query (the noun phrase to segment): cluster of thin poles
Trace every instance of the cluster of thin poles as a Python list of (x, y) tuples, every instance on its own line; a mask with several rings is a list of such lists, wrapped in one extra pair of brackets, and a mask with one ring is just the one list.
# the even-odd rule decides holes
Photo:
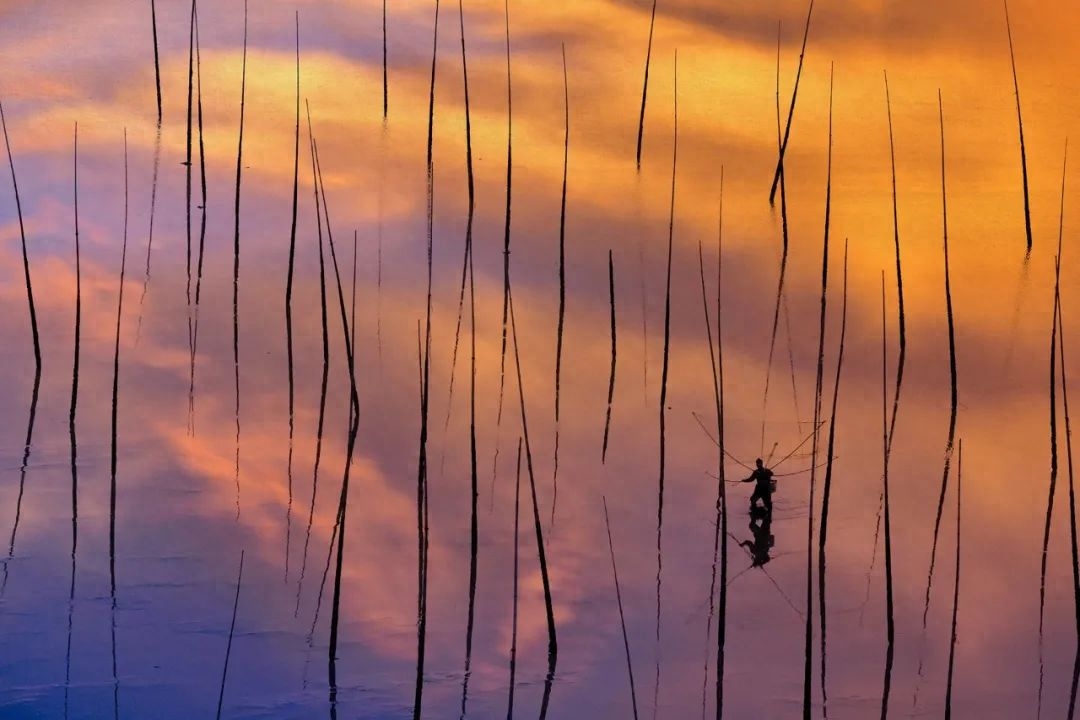
[[(310, 508), (297, 593), (298, 614), (316, 502), (330, 368), (328, 292), (324, 249), (328, 245), (335, 280), (350, 382), (348, 446), (338, 505), (319, 597), (319, 606), (332, 558), (336, 558), (328, 662), (331, 716), (337, 717), (337, 650), (349, 480), (361, 412), (356, 378), (356, 237), (354, 233), (352, 317), (347, 312), (317, 143), (307, 114), (319, 246), (323, 368)], [(509, 7), (506, 1), (507, 169), (503, 252), (503, 310), (494, 476), (497, 475), (507, 356), (512, 343), (522, 435), (518, 438), (509, 717), (512, 717), (517, 662), (518, 542), (522, 448), (527, 467), (548, 631), (548, 663), (539, 717), (546, 718), (557, 665), (556, 628), (528, 422), (510, 270), (513, 161)], [(417, 596), (417, 663), (412, 717), (418, 720), (422, 713), (429, 565), (428, 419), (432, 360), (434, 189), (433, 135), (439, 4), (436, 0), (427, 136), (427, 301), (422, 336), (418, 335), (421, 416), (417, 475), (418, 596)], [(197, 2), (191, 1), (186, 125), (186, 237), (189, 354), (189, 430), (194, 434), (195, 368), (208, 201)], [(469, 201), (446, 425), (449, 425), (453, 385), (467, 287), (470, 317), (470, 581), (460, 718), (467, 716), (479, 554), (477, 447), (476, 447), (476, 336), (472, 230), (476, 208), (463, 1), (459, 0)], [(721, 307), (723, 170), (720, 179), (715, 347), (707, 295), (703, 251), (699, 244), (699, 265), (706, 333), (711, 359), (719, 452), (717, 509), (706, 638), (716, 616), (715, 710), (722, 717), (728, 578)], [(896, 166), (888, 80), (884, 79), (888, 114), (899, 337), (892, 407), (890, 415), (887, 376), (885, 285), (882, 273), (882, 450), (884, 451), (879, 522), (884, 522), (887, 654), (880, 717), (888, 715), (895, 638), (889, 472), (907, 354), (897, 195)], [(922, 619), (925, 634), (940, 532), (955, 443), (957, 454), (955, 575), (945, 717), (951, 715), (960, 576), (961, 452), (957, 438), (957, 362), (947, 234), (944, 122), (939, 91), (945, 299), (949, 341), (950, 414)], [(1040, 644), (1039, 711), (1043, 689), (1042, 649), (1047, 554), (1058, 470), (1056, 369), (1060, 366), (1069, 478), (1070, 532), (1078, 634), (1080, 640), (1080, 568), (1060, 291), (1061, 229), (1055, 263), (1054, 319), (1051, 334), (1050, 403), (1051, 473), (1041, 565), (1039, 643)], [(830, 70), (828, 166), (810, 471), (804, 661), (803, 718), (810, 718), (812, 708), (813, 602), (813, 542), (820, 429), (822, 420), (832, 177), (832, 72)], [(666, 454), (667, 387), (670, 363), (672, 270), (678, 160), (678, 53), (675, 56), (673, 145), (662, 364), (660, 387), (654, 717), (660, 705), (662, 556)], [(843, 301), (818, 528), (818, 623), (820, 628), (820, 699), (826, 713), (826, 540), (847, 316), (848, 250), (843, 259)], [(300, 31), (296, 13), (296, 95), (292, 215), (285, 291), (289, 397), (288, 506), (286, 511), (285, 579), (289, 579), (296, 391), (292, 315), (298, 213), (300, 142)], [(76, 300), (71, 402), (69, 408), (72, 540), (64, 707), (67, 705), (78, 541), (78, 458), (76, 438), (82, 303), (78, 212), (78, 125), (75, 126), (74, 182)], [(127, 253), (128, 171), (126, 133), (124, 134), (124, 237), (113, 358), (109, 554), (115, 715), (119, 716), (119, 686), (116, 659), (116, 512), (120, 332)], [(561, 206), (558, 237), (558, 324), (556, 333), (552, 526), (557, 508), (561, 395), (566, 310), (566, 226), (570, 115), (565, 45), (561, 51), (564, 84), (564, 146)], [(789, 255), (785, 162), (814, 4), (810, 1), (791, 101), (782, 133), (779, 107), (779, 38), (777, 64), (777, 164), (768, 201), (781, 194), (783, 246), (765, 382), (764, 413)], [(237, 518), (240, 512), (239, 269), (248, 14), (246, 5), (233, 226), (233, 346), (235, 428), (235, 468)], [(24, 225), (7, 125), (0, 105), (1, 122), (12, 175), (36, 365), (14, 525), (7, 560), (13, 557), (35, 424), (42, 358)], [(158, 118), (145, 271), (138, 329), (148, 291), (163, 109), (155, 0), (150, 0)], [(617, 338), (614, 256), (608, 251), (611, 357), (601, 459), (606, 463), (616, 376)], [(1011, 30), (1006, 3), (1005, 11), (1019, 130), (1025, 225), (1029, 254), (1032, 246), (1026, 146)], [(633, 669), (606, 497), (602, 501), (635, 719), (638, 715)], [(653, 0), (637, 134), (636, 167), (640, 171), (657, 1)], [(202, 215), (194, 264), (192, 207), (193, 136), (198, 135)], [(221, 716), (245, 559), (242, 551), (216, 715)], [(387, 12), (382, 4), (383, 122), (389, 117)], [(1078, 643), (1068, 714), (1072, 719), (1080, 681), (1080, 643)], [(709, 676), (709, 650), (705, 662), (703, 717)], [(4, 563), (0, 596), (6, 587), (9, 563)], [(1062, 179), (1062, 221), (1064, 212), (1064, 170)]]

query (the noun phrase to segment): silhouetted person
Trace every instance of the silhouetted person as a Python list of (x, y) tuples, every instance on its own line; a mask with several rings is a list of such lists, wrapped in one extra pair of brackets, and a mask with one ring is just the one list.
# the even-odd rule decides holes
[(749, 528), (753, 534), (753, 540), (740, 541), (739, 545), (747, 549), (751, 557), (753, 567), (761, 567), (771, 560), (769, 553), (774, 544), (774, 537), (771, 532), (771, 514), (767, 513), (761, 515), (753, 515), (749, 524)]
[(761, 499), (762, 505), (766, 512), (771, 515), (772, 507), (772, 484), (773, 472), (764, 466), (762, 461), (759, 457), (756, 461), (756, 468), (749, 477), (742, 480), (742, 482), (756, 482), (756, 487), (750, 499), (750, 505), (751, 511), (755, 508), (757, 501)]

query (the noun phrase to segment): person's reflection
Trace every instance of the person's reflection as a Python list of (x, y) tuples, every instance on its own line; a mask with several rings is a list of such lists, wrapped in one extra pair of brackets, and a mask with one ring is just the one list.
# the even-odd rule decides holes
[(754, 539), (739, 542), (740, 547), (746, 548), (752, 560), (752, 567), (762, 567), (771, 560), (770, 551), (774, 544), (774, 537), (771, 531), (771, 524), (772, 518), (771, 513), (761, 508), (755, 508), (751, 511), (749, 527)]

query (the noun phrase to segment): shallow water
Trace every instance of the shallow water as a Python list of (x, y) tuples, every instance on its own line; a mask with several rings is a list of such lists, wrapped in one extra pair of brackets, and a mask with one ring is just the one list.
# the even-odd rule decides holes
[[(908, 358), (890, 464), (896, 641), (889, 714), (938, 716), (944, 705), (954, 570), (956, 462), (947, 492), (926, 631), (921, 620), (950, 406), (936, 89), (943, 91), (949, 237), (963, 462), (962, 566), (953, 698), (956, 717), (1034, 717), (1039, 689), (1039, 570), (1049, 482), (1049, 343), (1064, 141), (1077, 117), (1073, 7), (1019, 2), (1010, 7), (1027, 141), (1034, 247), (1027, 261), (1016, 118), (1003, 9), (970, 2), (890, 8), (855, 1), (816, 7), (785, 166), (792, 248), (768, 399), (763, 398), (781, 245), (780, 212), (766, 202), (776, 158), (776, 20), (783, 16), (780, 105), (789, 103), (806, 7), (661, 1), (657, 13), (640, 174), (633, 165), (650, 4), (588, 0), (570, 6), (510, 5), (513, 88), (513, 196), (511, 268), (530, 441), (559, 644), (549, 717), (630, 717), (631, 701), (601, 500), (608, 502), (640, 715), (677, 718), (713, 713), (716, 618), (707, 636), (718, 452), (704, 430), (716, 423), (696, 254), (703, 242), (708, 294), (715, 293), (721, 167), (724, 179), (722, 300), (727, 480), (740, 480), (758, 455), (774, 463), (797, 448), (812, 426), (826, 177), (830, 62), (834, 66), (831, 242), (823, 408), (830, 409), (837, 352), (843, 243), (849, 241), (848, 321), (828, 527), (827, 684), (829, 718), (879, 715), (885, 659), (885, 573), (875, 530), (882, 484), (881, 273), (886, 273), (889, 406), (898, 344), (884, 67), (891, 91)], [(299, 580), (312, 488), (322, 366), (317, 229), (305, 122), (302, 130), (294, 303), (295, 423), (290, 482), (285, 284), (290, 232), (295, 100), (294, 6), (271, 0), (251, 4), (240, 228), (238, 448), (234, 412), (231, 276), (243, 8), (239, 1), (199, 7), (209, 201), (193, 411), (190, 416), (185, 191), (188, 6), (158, 2), (164, 118), (149, 278), (146, 273), (157, 114), (149, 5), (93, 0), (54, 13), (38, 2), (0, 7), (1, 90), (20, 191), (43, 357), (40, 393), (32, 410), (34, 362), (14, 196), (6, 172), (0, 193), (0, 512), (5, 561), (0, 594), (0, 716), (17, 718), (190, 717), (217, 709), (242, 549), (246, 553), (221, 715), (238, 718), (307, 718), (331, 713), (327, 652), (334, 565), (311, 633), (346, 458), (349, 384), (336, 286), (329, 275), (330, 374), (318, 491), (304, 581)], [(417, 474), (420, 422), (417, 328), (425, 313), (427, 107), (434, 4), (392, 3), (388, 17), (389, 117), (382, 122), (381, 3), (336, 2), (300, 6), (302, 98), (309, 100), (347, 303), (354, 228), (358, 231), (356, 365), (360, 404), (343, 563), (335, 709), (343, 717), (403, 717), (413, 712), (417, 641)], [(469, 717), (500, 717), (507, 707), (513, 603), (515, 449), (521, 426), (511, 341), (502, 422), (498, 425), (507, 117), (503, 4), (467, 2), (465, 17), (477, 193), (475, 226), (479, 547)], [(466, 217), (464, 108), (457, 6), (440, 6), (434, 125), (434, 280), (428, 460), (430, 539), (424, 715), (460, 714), (470, 579), (469, 318), (463, 322), (451, 405), (449, 390)], [(769, 563), (750, 570), (749, 485), (730, 484), (725, 709), (729, 717), (796, 717), (802, 709), (810, 442), (779, 466)], [(1065, 428), (1058, 408), (1060, 474), (1047, 564), (1043, 715), (1065, 715), (1074, 657)], [(548, 639), (527, 472), (522, 470), (516, 713), (537, 713), (544, 689)], [(679, 104), (659, 633), (657, 629), (657, 495), (675, 48), (679, 48)], [(568, 61), (570, 129), (566, 232), (566, 299), (557, 505), (553, 517), (554, 387), (563, 129), (561, 42)], [(129, 240), (120, 342), (114, 588), (109, 557), (111, 380), (124, 203), (124, 128), (130, 160)], [(76, 430), (77, 544), (74, 553), (70, 427), (75, 290), (72, 139), (78, 120), (82, 331)], [(606, 253), (615, 265), (618, 360), (608, 460), (600, 464), (610, 353)], [(1071, 205), (1066, 191), (1062, 291), (1067, 370), (1075, 378)], [(822, 715), (814, 527), (813, 703)], [(201, 203), (196, 171), (191, 209), (196, 243)]]

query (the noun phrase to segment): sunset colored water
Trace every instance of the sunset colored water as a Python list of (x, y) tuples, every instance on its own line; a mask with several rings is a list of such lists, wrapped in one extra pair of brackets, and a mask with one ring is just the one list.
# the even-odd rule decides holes
[[(1079, 374), (1074, 160), (1065, 164), (1066, 136), (1080, 142), (1079, 11), (1070, 3), (1015, 0), (1008, 8), (1022, 116), (1032, 248), (1027, 250), (1025, 187), (1005, 5), (991, 2), (822, 2), (813, 7), (779, 192), (768, 202), (796, 79), (808, 9), (804, 2), (657, 0), (639, 0), (417, 2), (252, 0), (235, 0), (198, 5), (198, 54), (188, 2), (140, 0), (0, 1), (0, 93), (9, 144), (0, 176), (0, 718), (498, 717), (563, 718), (717, 718), (718, 628), (722, 627), (724, 718), (881, 717), (914, 717), (1013, 718), (1069, 716), (1077, 645), (1071, 457), (1064, 392)], [(710, 338), (722, 358), (727, 548), (716, 563), (719, 458)], [(772, 514), (748, 512), (755, 458), (775, 470)], [(946, 228), (956, 369), (956, 446), (950, 454), (951, 371), (944, 246)], [(903, 278), (904, 372), (896, 400), (900, 336), (896, 243)], [(470, 211), (469, 149), (475, 193), (471, 275), (463, 271)], [(953, 645), (958, 486), (962, 480), (960, 575)], [(823, 246), (828, 237), (824, 354), (819, 368)], [(931, 588), (927, 586), (946, 457), (950, 457)], [(1061, 323), (1050, 358), (1059, 234)], [(470, 431), (475, 346), (475, 547)], [(826, 477), (829, 485), (825, 571), (818, 551)], [(884, 445), (890, 444), (888, 524), (883, 522)], [(1044, 538), (1053, 471), (1057, 480), (1043, 577)], [(615, 379), (604, 455), (614, 316)], [(360, 412), (350, 434), (351, 355)], [(837, 376), (847, 248), (844, 362)], [(343, 545), (334, 529), (348, 472)], [(512, 314), (504, 321), (504, 268), (512, 282)], [(785, 208), (789, 250), (779, 298)], [(124, 238), (123, 306), (117, 321)]]

